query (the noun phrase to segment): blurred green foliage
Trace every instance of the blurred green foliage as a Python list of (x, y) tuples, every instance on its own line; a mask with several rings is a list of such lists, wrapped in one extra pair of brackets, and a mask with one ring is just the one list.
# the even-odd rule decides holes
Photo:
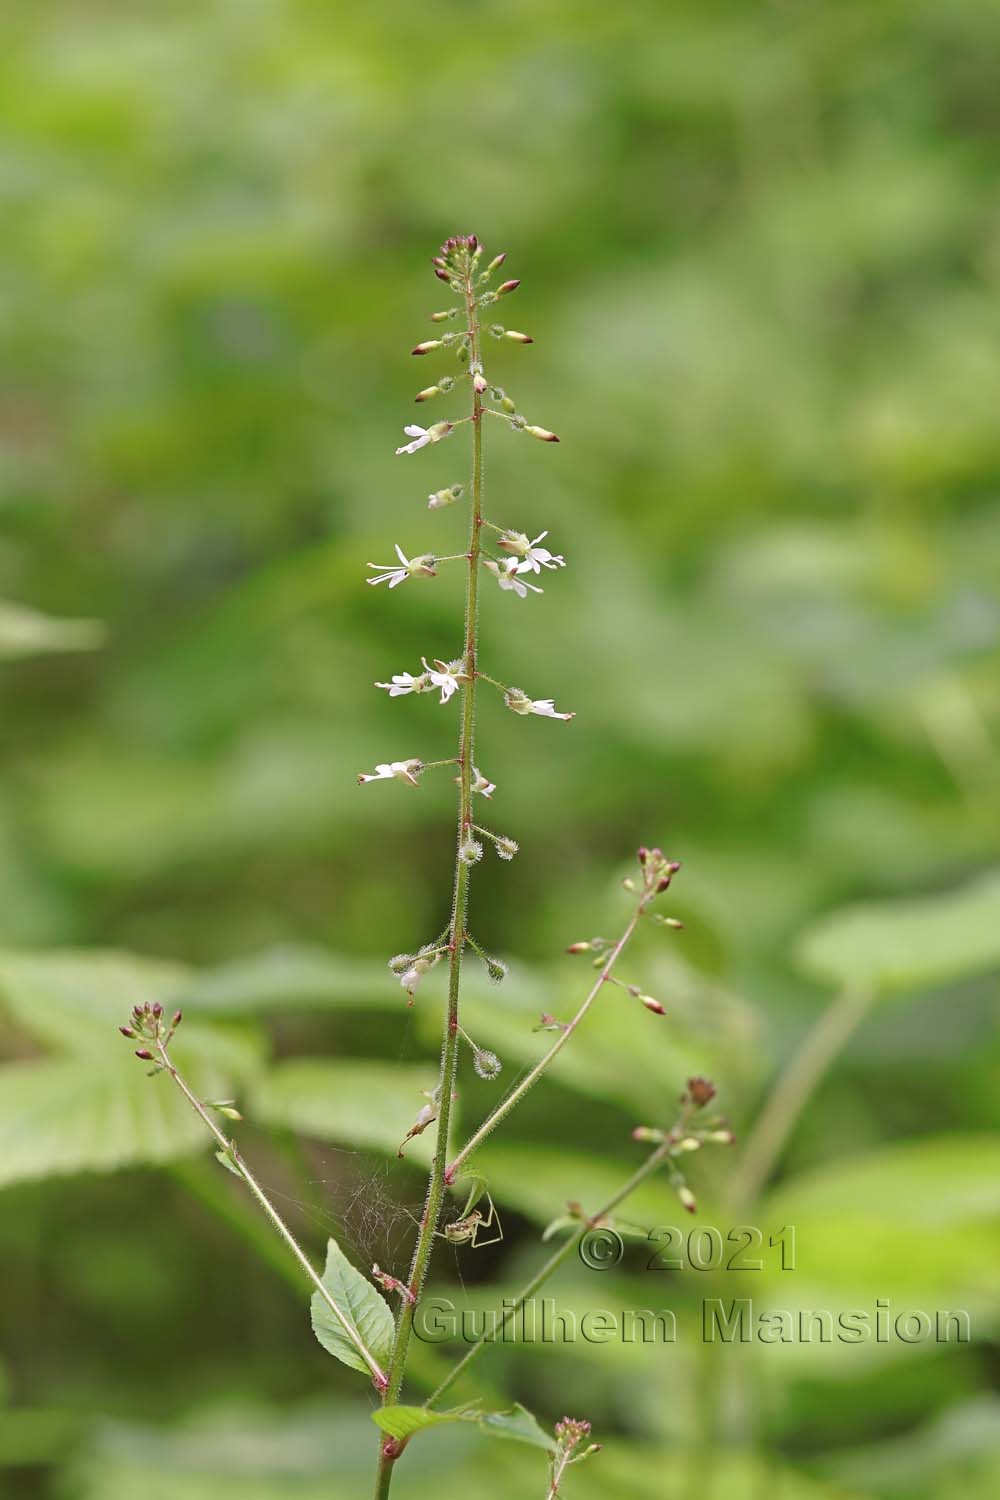
[[(670, 899), (686, 934), (645, 933), (630, 966), (669, 1007), (666, 1022), (605, 1005), (482, 1158), (507, 1236), (490, 1252), (441, 1251), (436, 1288), (480, 1306), (538, 1265), (538, 1230), (573, 1197), (595, 1206), (637, 1161), (630, 1126), (666, 1122), (686, 1071), (710, 1072), (742, 1137), (775, 1076), (840, 983), (883, 997), (796, 1124), (758, 1222), (798, 1225), (797, 1273), (723, 1279), (721, 1294), (796, 1305), (968, 1306), (977, 1339), (969, 1346), (732, 1349), (711, 1361), (692, 1334), (671, 1348), (502, 1348), (484, 1357), (470, 1392), (524, 1400), (548, 1426), (567, 1409), (591, 1418), (606, 1451), (566, 1479), (566, 1498), (778, 1494), (790, 1500), (985, 1500), (1000, 1483), (1000, 1414), (987, 1393), (996, 1365), (998, 826), (1000, 822), (1000, 247), (996, 0), (803, 0), (441, 1), (342, 7), (311, 0), (45, 1), (7, 10), (1, 63), (0, 684), (6, 700), (0, 786), (0, 1196), (0, 1491), (20, 1500), (201, 1500), (235, 1488), (248, 1500), (366, 1494), (376, 1433), (357, 1384), (312, 1341), (305, 1296), (232, 1180), (199, 1153), (198, 1122), (133, 1060), (113, 1029), (140, 996), (183, 1001), (189, 1065), (206, 1091), (237, 1094), (250, 1120), (243, 1144), (318, 1260), (334, 1232), (362, 1268), (405, 1264), (427, 1138), (394, 1152), (434, 1078), (438, 1000), (429, 982), (409, 1017), (382, 960), (438, 932), (447, 912), (454, 794), (448, 779), (357, 790), (354, 774), (381, 759), (452, 754), (453, 714), (427, 699), (390, 703), (370, 683), (458, 649), (459, 576), (374, 595), (361, 586), (367, 559), (462, 547), (462, 509), (428, 515), (426, 493), (466, 476), (458, 439), (400, 462), (392, 454), (421, 378), (405, 357), (440, 300), (427, 260), (445, 234), (473, 230), (523, 278), (515, 319), (538, 343), (494, 352), (495, 376), (563, 440), (553, 449), (489, 432), (488, 513), (550, 539), (570, 566), (527, 603), (487, 591), (483, 647), (488, 671), (579, 711), (573, 727), (521, 720), (484, 701), (478, 733), (500, 827), (522, 842), (518, 863), (476, 873), (475, 931), (513, 962), (502, 991), (471, 984), (468, 1029), (505, 1058), (501, 1085), (463, 1077), (460, 1112), (468, 1126), (538, 1049), (537, 1012), (568, 1008), (584, 977), (560, 949), (619, 920), (618, 880), (636, 843), (657, 841), (685, 863)], [(539, 1455), (446, 1427), (415, 1440), (397, 1479), (400, 1497), (543, 1493)], [(707, 1287), (689, 1270), (652, 1282), (632, 1253), (609, 1277), (568, 1266), (553, 1288), (567, 1307), (671, 1305), (687, 1328)], [(694, 1166), (706, 1223), (725, 1200), (729, 1162)], [(676, 1221), (677, 1203), (660, 1183), (629, 1205), (641, 1223)], [(440, 1378), (440, 1352), (419, 1348), (415, 1384)]]

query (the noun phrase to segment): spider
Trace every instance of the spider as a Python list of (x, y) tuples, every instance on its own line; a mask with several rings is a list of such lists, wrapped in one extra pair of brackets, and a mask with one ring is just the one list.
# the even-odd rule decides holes
[[(480, 1248), (500, 1242), (504, 1237), (501, 1222), (492, 1199), (482, 1178), (473, 1176), (471, 1189), (461, 1214), (454, 1220), (443, 1226), (441, 1237), (454, 1246), (467, 1244), (472, 1248)], [(484, 1213), (475, 1206), (484, 1196), (488, 1207), (488, 1213)], [(491, 1229), (496, 1230), (491, 1238), (480, 1238), (480, 1234)]]

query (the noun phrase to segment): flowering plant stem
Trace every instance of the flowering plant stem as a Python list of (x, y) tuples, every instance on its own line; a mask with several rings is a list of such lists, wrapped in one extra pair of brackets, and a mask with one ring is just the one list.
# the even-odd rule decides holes
[(173, 1081), (202, 1120), (218, 1144), (220, 1152), (245, 1183), (270, 1222), (280, 1236), (319, 1295), (342, 1327), (345, 1335), (356, 1348), (371, 1372), (373, 1381), (378, 1389), (384, 1390), (387, 1384), (387, 1376), (363, 1341), (353, 1323), (345, 1314), (316, 1271), (286, 1224), (245, 1162), (237, 1146), (218, 1125), (206, 1107), (190, 1088), (170, 1058), (166, 1044), (157, 1026), (156, 1034), (152, 1039), (156, 1048), (156, 1063)]
[[(482, 399), (478, 390), (472, 386), (472, 461), (471, 504), (464, 630), (465, 671), (469, 677), (464, 690), (457, 761), (459, 768), (459, 804), (451, 923), (449, 931), (449, 968), (445, 1020), (438, 1090), (438, 1120), (434, 1156), (407, 1285), (409, 1294), (399, 1312), (383, 1402), (388, 1405), (396, 1402), (402, 1385), (416, 1304), (424, 1285), (448, 1179), (446, 1173), (450, 1118), (460, 1044), (459, 1003), (462, 959), (465, 946), (470, 867), (460, 854), (472, 827), (472, 784), (474, 752), (480, 558), (482, 522), (483, 475)], [(477, 364), (480, 357), (478, 316), (471, 268), (464, 285), (471, 362)], [(375, 1498), (381, 1500), (389, 1494), (395, 1457), (390, 1444), (380, 1442)]]
[(658, 1145), (645, 1161), (612, 1196), (595, 1215), (581, 1221), (579, 1229), (567, 1238), (513, 1299), (505, 1299), (503, 1315), (489, 1331), (485, 1330), (450, 1371), (424, 1404), (432, 1408), (486, 1345), (496, 1341), (526, 1302), (574, 1252), (584, 1236), (617, 1208), (640, 1184), (655, 1172), (670, 1154), (676, 1142), (669, 1139)]
[(483, 1123), (447, 1167), (444, 1180), (449, 1184), (454, 1181), (464, 1163), (521, 1100), (527, 1092), (538, 1080), (572, 1036), (603, 987), (609, 980), (616, 963), (632, 936), (650, 898), (648, 891), (638, 903), (621, 935), (612, 947), (592, 987), (571, 1021), (566, 1024), (547, 1052)]

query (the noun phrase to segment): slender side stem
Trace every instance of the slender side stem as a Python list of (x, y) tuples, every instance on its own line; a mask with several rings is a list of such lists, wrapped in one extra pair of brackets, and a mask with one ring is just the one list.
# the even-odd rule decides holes
[(160, 1039), (155, 1043), (163, 1067), (187, 1099), (245, 1183), (319, 1295), (340, 1323), (346, 1336), (358, 1351), (371, 1372), (376, 1387), (384, 1392), (389, 1379), (362, 1340), (355, 1326), (330, 1293), (286, 1224), (244, 1161), (235, 1142), (228, 1137), (190, 1088), (170, 1059), (167, 1049)]
[(777, 1082), (757, 1120), (744, 1152), (733, 1191), (734, 1206), (741, 1209), (752, 1205), (767, 1181), (802, 1110), (829, 1066), (863, 1018), (871, 1003), (871, 994), (866, 990), (845, 989), (832, 1001), (811, 1030)]
[(504, 1299), (505, 1311), (498, 1323), (478, 1338), (425, 1402), (425, 1406), (432, 1407), (453, 1384), (466, 1367), (481, 1351), (484, 1346), (499, 1339), (506, 1327), (527, 1301), (574, 1252), (585, 1234), (609, 1215), (647, 1178), (655, 1171), (670, 1154), (672, 1142), (668, 1139), (658, 1146), (643, 1163), (612, 1196), (596, 1214), (582, 1222), (580, 1228), (561, 1245), (521, 1290), (513, 1300)]
[(484, 1122), (447, 1167), (445, 1181), (451, 1184), (468, 1158), (521, 1100), (525, 1094), (538, 1080), (568, 1041), (581, 1022), (602, 988), (610, 980), (612, 970), (631, 937), (647, 903), (648, 896), (644, 896), (632, 914), (622, 934), (612, 948), (594, 984), (572, 1020), (566, 1025), (548, 1051)]
[[(455, 869), (449, 943), (449, 977), (438, 1093), (438, 1122), (434, 1156), (408, 1280), (410, 1297), (400, 1309), (383, 1402), (396, 1403), (402, 1385), (416, 1304), (425, 1281), (447, 1184), (446, 1171), (450, 1120), (459, 1049), (459, 996), (462, 958), (465, 945), (470, 868), (461, 857), (460, 851), (471, 830), (478, 630), (478, 592), (481, 544), (483, 488), (482, 407), (480, 394), (473, 385), (471, 513), (464, 632), (465, 682), (458, 754), (460, 788)], [(468, 319), (470, 369), (480, 360), (479, 328), (471, 270), (466, 279), (465, 296)], [(374, 1500), (385, 1500), (389, 1493), (396, 1454), (390, 1441), (381, 1441)]]

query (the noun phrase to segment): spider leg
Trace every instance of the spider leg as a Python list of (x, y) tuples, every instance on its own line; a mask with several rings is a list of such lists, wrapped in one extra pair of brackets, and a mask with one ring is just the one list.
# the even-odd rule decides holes
[[(473, 1232), (470, 1243), (472, 1248), (482, 1248), (502, 1241), (504, 1237), (500, 1218), (490, 1194), (486, 1192), (486, 1197), (489, 1207), (489, 1214), (477, 1223)], [(491, 1238), (485, 1239), (479, 1238), (480, 1231), (489, 1230), (492, 1226), (497, 1231)]]

